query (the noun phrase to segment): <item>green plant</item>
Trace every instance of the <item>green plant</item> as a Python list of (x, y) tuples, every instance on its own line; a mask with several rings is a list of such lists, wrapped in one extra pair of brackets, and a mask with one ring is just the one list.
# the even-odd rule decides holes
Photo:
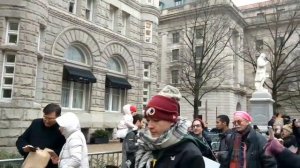
[(107, 131), (102, 129), (99, 129), (95, 130), (93, 134), (92, 134), (94, 138), (107, 137), (108, 138), (110, 133)]

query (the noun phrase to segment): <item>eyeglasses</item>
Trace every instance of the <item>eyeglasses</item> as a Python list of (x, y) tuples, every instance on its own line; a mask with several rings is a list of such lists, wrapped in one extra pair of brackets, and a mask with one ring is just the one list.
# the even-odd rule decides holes
[(195, 125), (192, 125), (192, 128), (196, 128), (203, 127), (199, 124)]
[(235, 125), (241, 125), (243, 121), (244, 120), (236, 120), (232, 122), (234, 126)]

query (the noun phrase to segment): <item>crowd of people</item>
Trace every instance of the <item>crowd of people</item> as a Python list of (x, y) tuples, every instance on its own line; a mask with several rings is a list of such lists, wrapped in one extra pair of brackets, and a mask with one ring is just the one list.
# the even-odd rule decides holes
[[(123, 107), (124, 116), (118, 125), (119, 137), (122, 141), (122, 168), (202, 168), (209, 167), (204, 163), (209, 159), (219, 163), (221, 168), (274, 168), (279, 167), (300, 168), (300, 162), (299, 148), (300, 142), (300, 119), (295, 119), (291, 120), (289, 117), (278, 114), (271, 119), (268, 123), (273, 129), (275, 133), (273, 139), (273, 134), (267, 137), (262, 134), (257, 126), (252, 126), (253, 119), (246, 111), (236, 111), (233, 116), (232, 121), (233, 128), (230, 128), (230, 118), (226, 115), (219, 115), (216, 119), (216, 128), (210, 130), (218, 134), (219, 144), (217, 150), (212, 150), (212, 141), (210, 136), (210, 132), (203, 121), (199, 118), (194, 119), (192, 122), (180, 117), (180, 107), (179, 102), (181, 95), (178, 89), (171, 86), (167, 86), (160, 92), (151, 98), (144, 110), (143, 115), (136, 112), (138, 110), (135, 106), (127, 104)], [(51, 168), (89, 168), (86, 140), (80, 129), (79, 118), (73, 113), (66, 113), (61, 116), (61, 110), (59, 105), (55, 104), (48, 104), (43, 110), (44, 115), (42, 119), (35, 119), (24, 133), (17, 139), (16, 144), (19, 151), (25, 158), (32, 153), (38, 151), (44, 151), (49, 153), (49, 157), (46, 164), (42, 167)]]

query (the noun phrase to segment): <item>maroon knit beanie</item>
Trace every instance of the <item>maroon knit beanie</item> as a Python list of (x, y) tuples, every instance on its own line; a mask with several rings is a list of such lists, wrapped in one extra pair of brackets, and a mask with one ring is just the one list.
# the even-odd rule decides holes
[(179, 114), (179, 105), (178, 101), (173, 98), (171, 98), (159, 95), (155, 95), (157, 96), (153, 96), (151, 100), (149, 101), (145, 110), (145, 117), (148, 118), (148, 117), (160, 120), (163, 120), (172, 122), (176, 122), (177, 118)]

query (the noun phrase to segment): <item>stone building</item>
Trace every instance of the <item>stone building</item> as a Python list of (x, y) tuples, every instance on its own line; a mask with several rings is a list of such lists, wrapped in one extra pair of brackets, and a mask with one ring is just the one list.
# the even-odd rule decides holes
[(0, 148), (5, 149), (14, 149), (16, 139), (30, 124), (32, 120), (42, 116), (42, 108), (49, 103), (59, 103), (62, 107), (62, 112), (75, 112), (80, 119), (82, 130), (88, 139), (93, 130), (97, 128), (105, 128), (110, 129), (114, 128), (121, 117), (122, 105), (129, 103), (137, 105), (140, 112), (151, 95), (156, 92), (156, 66), (158, 58), (157, 52), (158, 36), (157, 32), (158, 18), (160, 13), (158, 0), (100, 0), (40, 0), (30, 1), (26, 0), (16, 1), (0, 1), (0, 78)]
[[(185, 42), (187, 31), (193, 29), (197, 37), (197, 31), (202, 29), (204, 22), (199, 21), (201, 18), (198, 19), (199, 25), (195, 26), (189, 23), (198, 16), (195, 15), (205, 11), (217, 11), (212, 14), (221, 17), (226, 16), (234, 27), (230, 43), (228, 46), (229, 50), (225, 48), (222, 52), (221, 56), (230, 55), (228, 65), (224, 70), (231, 74), (229, 78), (222, 83), (219, 88), (206, 94), (201, 100), (201, 105), (199, 108), (201, 117), (207, 122), (209, 127), (214, 127), (216, 115), (225, 114), (232, 116), (232, 113), (237, 110), (249, 110), (249, 100), (254, 90), (254, 78), (255, 72), (254, 67), (244, 61), (230, 50), (234, 50), (237, 53), (244, 53), (247, 45), (252, 47), (253, 60), (256, 60), (260, 52), (268, 52), (265, 50), (260, 50), (256, 47), (259, 43), (263, 44), (273, 38), (266, 30), (266, 25), (261, 15), (264, 14), (269, 17), (269, 15), (275, 12), (275, 8), (284, 13), (282, 16), (286, 16), (299, 9), (299, 0), (284, 0), (278, 1), (276, 6), (270, 1), (243, 6), (239, 8), (235, 6), (231, 0), (216, 0), (212, 1), (200, 0), (161, 0), (159, 4), (162, 12), (159, 21), (159, 50), (160, 66), (158, 79), (159, 83), (165, 83), (178, 86), (182, 86), (179, 76), (181, 76), (180, 71), (183, 64), (180, 58), (185, 57), (187, 45)], [(188, 118), (192, 119), (193, 115), (193, 108), (186, 100), (181, 100), (182, 110), (182, 115)], [(297, 59), (299, 56), (299, 26), (288, 42), (294, 44), (298, 42), (298, 46), (293, 53)], [(300, 117), (299, 112), (290, 109), (291, 105), (283, 103), (282, 101), (280, 111), (295, 117)], [(282, 30), (286, 28), (286, 19), (284, 18), (277, 23), (280, 24), (281, 37), (284, 34)], [(201, 48), (201, 42), (194, 42), (195, 52), (197, 52), (197, 47)], [(294, 88), (290, 89), (296, 91), (299, 84), (299, 79), (298, 82), (293, 82)], [(299, 12), (296, 18), (299, 20)], [(212, 85), (212, 82), (206, 85)], [(182, 95), (188, 95), (186, 92)], [(270, 24), (273, 29), (274, 25)], [(292, 88), (289, 84), (288, 88)], [(209, 29), (206, 33), (209, 33)]]
[[(210, 38), (213, 38), (215, 32), (208, 30), (204, 31), (204, 22), (207, 20), (201, 20), (206, 14), (210, 13), (210, 17), (217, 20), (222, 21), (224, 15), (226, 17), (228, 24), (219, 28), (227, 31), (232, 25), (232, 29), (230, 43), (235, 45), (238, 48), (243, 45), (244, 31), (246, 24), (239, 9), (230, 1), (211, 1), (211, 3), (205, 3), (210, 1), (195, 0), (185, 1), (177, 1), (173, 3), (167, 0), (161, 0), (160, 6), (162, 11), (159, 21), (160, 46), (159, 49), (161, 67), (159, 74), (159, 82), (180, 86), (182, 82), (179, 76), (181, 76), (182, 60), (179, 58), (186, 57), (186, 50), (187, 46), (186, 39), (186, 30), (189, 31), (195, 29), (195, 41), (193, 44), (196, 53), (198, 46), (202, 50), (209, 50), (208, 48), (204, 49), (203, 48), (203, 43), (211, 43)], [(244, 82), (244, 64), (242, 60), (234, 56), (234, 53), (230, 49), (229, 42), (221, 52), (221, 54), (217, 57), (224, 57), (226, 54), (227, 65), (221, 70), (225, 72), (223, 76), (225, 80), (218, 88), (204, 95), (201, 100), (201, 105), (199, 106), (200, 116), (207, 122), (209, 127), (214, 127), (216, 115), (224, 114), (231, 115), (237, 110), (247, 110), (247, 91)], [(193, 108), (184, 98), (181, 101), (182, 108), (181, 112), (183, 116), (192, 119), (193, 115)], [(208, 20), (207, 24), (211, 24), (210, 27), (219, 26), (219, 23)], [(211, 80), (205, 87), (209, 87), (215, 81)], [(197, 37), (198, 30), (201, 31), (202, 36)], [(202, 41), (203, 35), (210, 36)], [(197, 20), (197, 25), (190, 24)], [(187, 93), (183, 93), (184, 97), (188, 95)], [(190, 95), (189, 100), (193, 101)]]

